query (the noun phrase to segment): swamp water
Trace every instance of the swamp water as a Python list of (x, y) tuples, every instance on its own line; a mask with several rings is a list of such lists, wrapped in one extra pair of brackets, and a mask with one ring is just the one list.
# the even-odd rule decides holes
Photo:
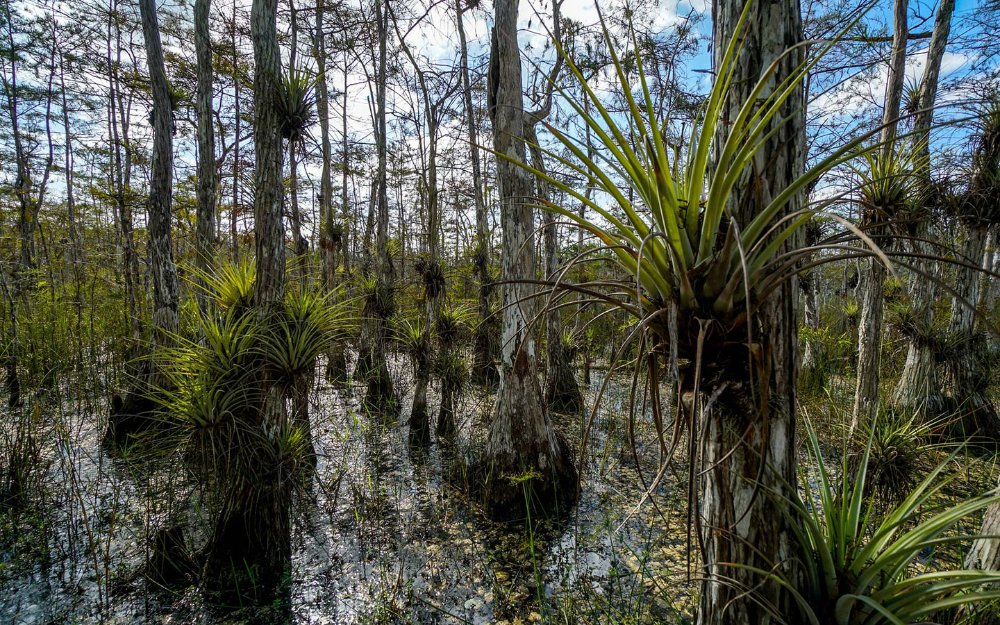
[[(40, 399), (31, 416), (45, 460), (31, 506), (39, 512), (22, 514), (0, 534), (0, 622), (27, 625), (55, 623), (191, 623), (284, 622), (309, 624), (424, 623), (680, 623), (691, 610), (685, 536), (685, 507), (668, 485), (678, 483), (668, 474), (652, 499), (644, 499), (645, 487), (656, 476), (659, 444), (648, 422), (637, 423), (635, 451), (642, 464), (640, 477), (626, 433), (623, 390), (612, 384), (593, 425), (585, 454), (584, 481), (579, 505), (561, 520), (506, 525), (489, 522), (444, 476), (446, 463), (438, 444), (425, 454), (407, 448), (406, 408), (398, 421), (386, 426), (358, 412), (364, 388), (344, 389), (318, 382), (311, 399), (312, 432), (319, 462), (309, 490), (297, 497), (293, 508), (292, 561), (289, 605), (224, 614), (206, 606), (197, 587), (180, 593), (158, 590), (141, 575), (155, 531), (164, 524), (183, 472), (176, 460), (157, 470), (139, 472), (125, 462), (109, 457), (99, 441), (106, 408), (64, 407), (70, 402)], [(469, 389), (457, 414), (461, 432), (484, 433), (491, 398)], [(557, 417), (562, 431), (578, 450), (586, 417)], [(397, 370), (397, 388), (410, 388)]]

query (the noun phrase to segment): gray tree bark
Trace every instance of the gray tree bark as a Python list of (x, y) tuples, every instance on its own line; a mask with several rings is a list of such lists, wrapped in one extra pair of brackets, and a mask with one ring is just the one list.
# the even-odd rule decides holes
[[(525, 124), (522, 100), (521, 63), (517, 35), (518, 0), (496, 0), (490, 64), (490, 110), (493, 123), (494, 149), (505, 158), (497, 158), (497, 173), (501, 203), (503, 278), (503, 320), (500, 386), (487, 437), (485, 467), (489, 478), (485, 492), (485, 504), (494, 517), (523, 514), (526, 500), (533, 500), (548, 509), (575, 497), (576, 471), (566, 443), (558, 436), (549, 420), (537, 376), (537, 357), (536, 342), (529, 326), (534, 306), (528, 299), (534, 288), (520, 280), (534, 280), (533, 212), (528, 201), (533, 191), (531, 178), (526, 170), (516, 164), (525, 162)], [(518, 481), (523, 476), (532, 476), (529, 480)], [(532, 490), (526, 498), (525, 488)]]
[[(863, 277), (861, 311), (859, 323), (856, 389), (851, 428), (852, 432), (859, 421), (870, 422), (879, 402), (882, 331), (884, 324), (884, 288), (886, 277), (886, 269), (878, 258), (871, 258), (864, 263), (867, 271)], [(893, 14), (894, 34), (884, 101), (880, 150), (884, 158), (893, 153), (898, 124), (905, 73), (908, 31), (908, 0), (895, 0)], [(886, 217), (872, 211), (878, 207), (863, 207), (867, 216), (862, 225), (867, 228), (875, 243), (880, 246), (888, 245), (891, 241), (885, 236), (888, 226), (882, 222)]]
[[(196, 102), (198, 159), (197, 169), (196, 255), (198, 268), (206, 275), (211, 271), (215, 245), (216, 221), (216, 195), (217, 185), (213, 115), (213, 60), (209, 24), (210, 0), (196, 0), (194, 8), (195, 46), (197, 61), (197, 98)], [(207, 294), (199, 289), (198, 296), (199, 307), (204, 315), (207, 309)]]
[[(935, 272), (934, 262), (916, 257), (914, 264), (920, 273), (914, 274), (911, 290), (911, 299), (915, 327), (920, 331), (912, 333), (908, 338), (907, 359), (893, 398), (894, 405), (899, 409), (915, 411), (924, 414), (936, 414), (943, 406), (939, 384), (935, 374), (936, 358), (931, 340), (926, 334), (933, 321), (932, 304), (936, 295), (933, 281), (925, 277)], [(928, 57), (920, 87), (918, 109), (915, 116), (913, 141), (923, 149), (924, 156), (929, 158), (929, 141), (942, 61), (950, 34), (951, 22), (955, 6), (955, 0), (942, 0), (939, 6), (929, 46)], [(919, 219), (915, 225), (909, 250), (917, 254), (933, 254), (934, 250), (926, 243), (929, 233), (929, 225), (926, 219)], [(926, 186), (930, 185), (929, 170), (925, 174)]]
[(495, 386), (499, 381), (499, 371), (496, 364), (499, 359), (499, 343), (496, 339), (498, 323), (490, 308), (490, 295), (493, 289), (489, 272), (489, 233), (485, 203), (483, 195), (483, 184), (478, 145), (477, 129), (469, 70), (468, 49), (464, 25), (464, 12), (462, 0), (456, 0), (456, 13), (460, 47), (460, 66), (465, 120), (470, 148), (475, 216), (476, 239), (474, 261), (474, 270), (479, 281), (478, 300), (479, 323), (475, 330), (473, 355), (474, 359), (471, 374), (472, 382), (488, 386)]
[[(753, 335), (760, 352), (753, 377), (746, 371), (747, 353), (734, 356), (731, 368), (719, 386), (715, 407), (707, 415), (700, 467), (704, 470), (699, 515), (704, 571), (698, 620), (701, 625), (757, 625), (775, 622), (774, 615), (794, 614), (792, 599), (773, 581), (739, 567), (748, 565), (794, 577), (791, 534), (784, 518), (774, 507), (785, 500), (766, 493), (783, 493), (796, 485), (795, 426), (795, 395), (797, 352), (797, 285), (791, 280), (763, 301), (754, 321)], [(755, 155), (749, 172), (743, 176), (731, 200), (734, 218), (743, 225), (802, 172), (804, 164), (804, 98), (801, 88), (791, 97), (778, 117), (788, 120)], [(741, 46), (731, 90), (723, 108), (723, 119), (733, 119), (764, 70), (802, 39), (801, 12), (798, 0), (780, 0), (754, 5), (744, 27), (745, 38)], [(717, 68), (744, 6), (743, 0), (715, 0), (712, 11), (715, 63)], [(770, 87), (788, 75), (801, 61), (800, 52), (784, 56)], [(792, 213), (801, 207), (802, 197), (795, 197), (784, 210)]]
[(179, 291), (176, 267), (173, 260), (171, 234), (171, 216), (174, 124), (169, 87), (165, 66), (154, 0), (139, 0), (140, 11), (152, 92), (153, 109), (152, 114), (153, 138), (148, 205), (148, 226), (153, 288), (153, 304), (154, 346), (173, 344), (179, 325), (178, 305)]
[[(322, 287), (329, 292), (337, 288), (338, 255), (342, 250), (346, 258), (346, 250), (343, 244), (343, 229), (338, 230), (336, 226), (333, 207), (332, 164), (332, 145), (329, 120), (329, 91), (326, 74), (328, 62), (324, 29), (324, 22), (326, 11), (326, 0), (316, 0), (316, 19), (314, 37), (314, 52), (318, 67), (316, 104), (320, 127), (322, 160), (319, 201), (319, 207), (321, 223), (320, 244), (322, 259)], [(347, 366), (345, 350), (338, 341), (327, 354), (326, 378), (336, 384), (347, 380)]]
[(378, 163), (374, 188), (374, 216), (376, 264), (376, 289), (372, 301), (367, 302), (364, 325), (362, 332), (362, 345), (364, 365), (359, 361), (359, 366), (367, 383), (365, 403), (370, 412), (383, 415), (394, 415), (399, 407), (399, 400), (389, 372), (385, 349), (388, 326), (387, 315), (394, 305), (394, 271), (388, 245), (388, 225), (389, 215), (387, 189), (386, 99), (388, 14), (385, 0), (379, 0), (375, 4), (378, 45), (375, 114), (377, 159)]

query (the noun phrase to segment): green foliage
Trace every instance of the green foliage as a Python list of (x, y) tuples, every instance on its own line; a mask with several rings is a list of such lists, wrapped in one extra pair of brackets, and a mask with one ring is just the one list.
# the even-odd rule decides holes
[(825, 324), (815, 328), (800, 326), (799, 337), (803, 344), (808, 344), (813, 351), (813, 365), (807, 370), (802, 371), (799, 380), (799, 389), (807, 393), (819, 393), (825, 390), (831, 376), (842, 374), (850, 370), (854, 363), (856, 342), (850, 333), (839, 333)]
[(474, 322), (476, 312), (470, 306), (450, 305), (443, 308), (437, 317), (435, 325), (435, 331), (442, 344), (447, 347), (454, 346), (458, 341), (467, 336)]
[(398, 317), (393, 317), (392, 330), (392, 336), (399, 343), (406, 353), (414, 357), (421, 355), (427, 350), (429, 343), (429, 334), (425, 324), (422, 319), (418, 318), (413, 319)]
[(282, 83), (280, 92), (276, 102), (282, 137), (294, 142), (302, 142), (315, 119), (316, 85), (316, 78), (304, 70), (292, 68), (282, 78)]
[(990, 587), (1000, 581), (1000, 572), (973, 570), (928, 570), (919, 564), (922, 554), (972, 537), (951, 534), (957, 523), (1000, 500), (996, 492), (925, 512), (934, 498), (955, 478), (944, 471), (954, 455), (929, 472), (902, 501), (879, 516), (874, 502), (866, 497), (871, 439), (866, 447), (857, 470), (851, 473), (849, 456), (845, 453), (840, 464), (841, 480), (835, 482), (822, 455), (816, 433), (807, 420), (809, 450), (818, 470), (817, 483), (804, 479), (805, 499), (796, 494), (787, 506), (778, 506), (786, 515), (800, 551), (801, 579), (788, 580), (773, 572), (765, 572), (789, 590), (801, 610), (802, 622), (817, 625), (900, 625), (928, 620), (941, 611), (1000, 598), (1000, 591)]
[(968, 217), (985, 220), (990, 223), (997, 223), (1000, 219), (1000, 210), (997, 206), (996, 198), (1000, 190), (1000, 97), (994, 95), (980, 108), (971, 167), (971, 173), (964, 211)]
[(948, 425), (948, 418), (925, 420), (918, 412), (907, 415), (889, 410), (879, 411), (870, 423), (860, 423), (858, 434), (862, 443), (868, 445), (867, 480), (868, 492), (883, 502), (894, 503), (901, 501), (911, 492), (921, 472), (922, 460), (935, 445), (931, 442), (933, 433), (944, 428)]
[(396, 294), (394, 287), (390, 282), (376, 275), (360, 275), (357, 283), (363, 302), (363, 316), (389, 319), (393, 317), (397, 311)]
[(904, 217), (911, 208), (921, 207), (921, 185), (929, 167), (929, 156), (921, 143), (895, 144), (888, 151), (877, 147), (861, 155), (862, 165), (852, 167), (860, 179), (860, 198), (864, 211), (862, 222), (866, 225), (889, 222)]
[[(829, 46), (791, 71), (789, 76), (775, 82), (776, 63), (767, 69), (731, 120), (723, 110), (731, 94), (746, 18), (753, 3), (748, 3), (724, 52), (701, 117), (693, 127), (686, 154), (668, 144), (639, 53), (634, 54), (635, 75), (628, 72), (608, 31), (604, 31), (619, 89), (626, 101), (625, 119), (607, 109), (569, 54), (565, 63), (597, 113), (588, 113), (582, 101), (563, 89), (560, 94), (593, 135), (602, 157), (591, 157), (575, 140), (550, 124), (545, 125), (572, 158), (550, 151), (547, 156), (580, 176), (593, 181), (600, 192), (611, 197), (620, 214), (557, 177), (529, 167), (532, 172), (562, 192), (569, 203), (544, 207), (573, 221), (599, 239), (611, 251), (619, 268), (634, 279), (635, 303), (620, 298), (614, 303), (635, 315), (666, 326), (661, 310), (675, 305), (680, 312), (680, 326), (696, 318), (716, 320), (727, 334), (747, 322), (746, 310), (795, 273), (805, 252), (783, 255), (782, 248), (816, 215), (815, 208), (784, 217), (788, 203), (827, 171), (866, 152), (859, 137), (810, 168), (745, 223), (734, 223), (728, 208), (739, 181), (752, 172), (754, 156), (785, 122), (783, 110), (800, 88), (803, 79)], [(579, 202), (599, 217), (591, 220), (578, 214)], [(632, 97), (637, 85), (641, 96)]]
[(263, 358), (271, 369), (285, 382), (291, 384), (299, 377), (310, 372), (318, 356), (330, 349), (347, 320), (343, 307), (331, 304), (332, 297), (313, 291), (302, 291), (286, 294), (282, 313), (271, 319), (266, 328), (261, 334), (261, 347)]
[(440, 353), (434, 364), (434, 371), (441, 380), (443, 387), (451, 389), (457, 389), (463, 386), (469, 374), (469, 366), (466, 357), (462, 354), (454, 350), (445, 350)]
[(254, 260), (242, 259), (239, 263), (225, 262), (213, 273), (205, 274), (193, 268), (194, 275), (202, 282), (199, 286), (223, 311), (232, 309), (241, 310), (248, 308), (252, 303), (256, 273), (256, 265)]

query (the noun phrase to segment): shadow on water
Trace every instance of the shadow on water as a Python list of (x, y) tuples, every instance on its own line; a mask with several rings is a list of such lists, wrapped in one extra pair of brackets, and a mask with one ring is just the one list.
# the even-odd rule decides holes
[[(159, 592), (137, 573), (148, 559), (152, 540), (175, 516), (168, 508), (163, 483), (176, 490), (183, 463), (175, 459), (171, 471), (130, 472), (126, 463), (109, 460), (101, 449), (99, 429), (84, 416), (54, 408), (71, 425), (64, 443), (52, 446), (53, 465), (47, 478), (64, 507), (53, 510), (45, 537), (46, 564), (22, 570), (0, 569), (0, 621), (27, 625), (53, 622), (180, 623), (237, 622), (335, 624), (420, 623), (564, 623), (680, 622), (691, 611), (682, 502), (664, 485), (656, 493), (658, 510), (643, 502), (643, 489), (625, 435), (619, 397), (615, 396), (598, 415), (589, 447), (576, 455), (585, 461), (585, 480), (578, 505), (567, 517), (503, 525), (486, 520), (458, 487), (467, 450), (481, 445), (492, 397), (468, 389), (457, 412), (460, 433), (453, 448), (435, 443), (425, 451), (408, 446), (407, 411), (391, 422), (363, 414), (360, 404), (365, 388), (318, 384), (311, 396), (312, 433), (318, 459), (311, 485), (292, 504), (291, 566), (287, 596), (265, 607), (223, 612), (207, 606), (200, 588)], [(656, 439), (648, 427), (639, 428), (639, 453), (647, 479), (657, 471)], [(580, 441), (581, 417), (559, 417), (560, 427), (569, 440)], [(194, 514), (185, 540), (192, 552), (205, 533)], [(410, 388), (400, 372), (407, 367), (396, 365), (397, 388)], [(436, 383), (429, 394), (430, 406), (437, 406)]]

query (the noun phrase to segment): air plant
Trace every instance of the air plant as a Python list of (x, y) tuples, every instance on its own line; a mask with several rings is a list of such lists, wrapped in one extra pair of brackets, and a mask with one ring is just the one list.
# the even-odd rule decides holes
[(931, 449), (941, 446), (931, 442), (936, 432), (944, 430), (952, 419), (947, 416), (934, 419), (924, 419), (919, 411), (906, 414), (890, 411), (880, 411), (867, 423), (861, 423), (858, 432), (862, 444), (867, 446), (867, 495), (874, 495), (879, 502), (891, 504), (903, 501), (917, 483), (917, 477), (922, 474), (922, 460)]
[(907, 142), (895, 141), (887, 150), (875, 146), (861, 155), (862, 165), (852, 167), (859, 179), (859, 198), (863, 208), (862, 223), (867, 226), (874, 224), (886, 224), (897, 220), (910, 221), (915, 217), (912, 210), (923, 205), (921, 201), (923, 181), (929, 168), (929, 155), (923, 142)]
[(276, 100), (276, 106), (279, 118), (282, 137), (293, 142), (302, 142), (315, 118), (315, 108), (316, 96), (315, 92), (316, 78), (304, 69), (291, 68), (282, 78), (279, 96)]
[(412, 359), (415, 370), (421, 361), (426, 360), (430, 342), (430, 335), (425, 324), (421, 318), (413, 319), (398, 317), (393, 318), (391, 335), (402, 348)]
[[(548, 122), (544, 125), (570, 156), (547, 150), (547, 156), (581, 177), (592, 180), (600, 194), (588, 194), (547, 173), (520, 164), (562, 192), (568, 204), (544, 203), (544, 207), (574, 222), (600, 240), (613, 255), (614, 263), (635, 281), (613, 285), (611, 295), (604, 292), (608, 283), (593, 282), (575, 286), (639, 319), (637, 329), (651, 329), (656, 336), (652, 345), (661, 344), (683, 360), (694, 361), (698, 328), (710, 327), (710, 334), (723, 343), (730, 342), (748, 323), (767, 296), (798, 272), (810, 255), (822, 245), (788, 251), (784, 249), (820, 210), (814, 207), (787, 214), (787, 205), (825, 173), (869, 151), (861, 136), (817, 163), (781, 191), (746, 223), (738, 223), (730, 211), (731, 199), (740, 180), (752, 171), (754, 156), (785, 122), (783, 111), (809, 71), (831, 44), (793, 69), (786, 78), (775, 81), (778, 62), (767, 69), (733, 118), (724, 120), (724, 107), (733, 84), (744, 25), (752, 2), (748, 3), (724, 54), (702, 115), (693, 126), (686, 153), (668, 146), (638, 50), (633, 61), (639, 79), (630, 78), (607, 30), (603, 31), (611, 53), (612, 64), (627, 106), (624, 118), (608, 110), (568, 54), (565, 63), (597, 113), (589, 113), (580, 100), (557, 86), (567, 105), (590, 130), (600, 149), (591, 156), (576, 140)], [(866, 252), (886, 259), (863, 233), (853, 230), (870, 245)], [(596, 198), (602, 194), (611, 198), (620, 211), (613, 211)], [(586, 218), (577, 209), (582, 202), (597, 219)], [(632, 96), (637, 84), (641, 97)]]
[(977, 130), (971, 168), (970, 184), (965, 197), (965, 203), (969, 206), (965, 212), (971, 213), (977, 218), (993, 223), (1000, 221), (1000, 208), (996, 200), (1000, 190), (1000, 97), (994, 96), (981, 107), (977, 120)]
[(473, 322), (475, 311), (468, 307), (451, 305), (444, 307), (437, 316), (435, 327), (435, 331), (444, 348), (454, 346), (459, 340), (467, 334)]
[(191, 269), (198, 280), (194, 283), (196, 288), (202, 289), (221, 310), (246, 310), (252, 303), (256, 273), (255, 260), (243, 260), (236, 263), (228, 262), (224, 263), (213, 272), (207, 273), (195, 268)]
[(917, 566), (923, 553), (975, 538), (951, 533), (960, 522), (1000, 500), (997, 491), (940, 508), (932, 506), (935, 497), (955, 479), (944, 471), (958, 450), (924, 477), (905, 498), (882, 515), (877, 514), (874, 500), (865, 496), (871, 476), (869, 459), (873, 440), (869, 438), (857, 470), (849, 471), (849, 455), (844, 454), (840, 468), (842, 478), (835, 483), (821, 452), (817, 435), (807, 419), (809, 451), (818, 470), (818, 483), (813, 485), (805, 479), (805, 497), (800, 497), (794, 488), (790, 506), (777, 506), (786, 514), (800, 553), (801, 577), (790, 581), (771, 571), (758, 571), (776, 580), (790, 592), (801, 612), (801, 622), (813, 625), (897, 625), (927, 621), (940, 612), (1000, 599), (1000, 572), (980, 570), (929, 570)]
[(286, 294), (283, 311), (270, 321), (268, 327), (261, 332), (260, 348), (265, 362), (285, 382), (290, 384), (300, 377), (309, 373), (318, 357), (330, 349), (344, 325), (346, 317), (341, 308), (332, 304), (330, 295), (308, 291)]

